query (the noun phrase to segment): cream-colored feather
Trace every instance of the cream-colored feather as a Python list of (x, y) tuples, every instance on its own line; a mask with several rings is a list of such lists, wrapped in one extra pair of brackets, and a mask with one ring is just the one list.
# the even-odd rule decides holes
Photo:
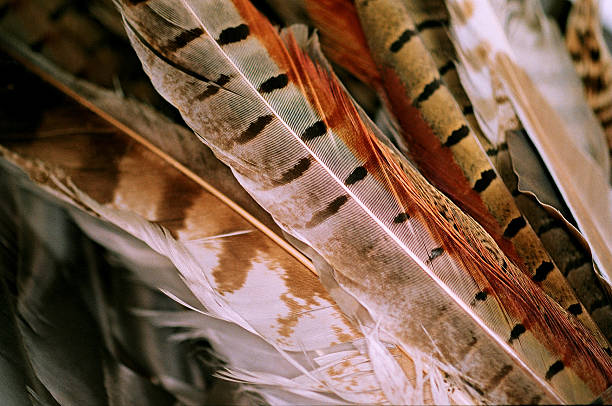
[(491, 0), (491, 5), (502, 25), (514, 54), (516, 63), (525, 71), (540, 93), (557, 114), (574, 143), (586, 154), (592, 157), (603, 170), (605, 174), (609, 173), (610, 163), (605, 148), (607, 144), (600, 124), (587, 103), (580, 78), (576, 73), (557, 24), (546, 16), (538, 0), (528, 0), (521, 2), (502, 0)]
[[(478, 70), (499, 78), (512, 102), (513, 107), (549, 170), (578, 225), (591, 247), (597, 266), (608, 278), (612, 277), (612, 218), (607, 177), (608, 171), (602, 166), (605, 160), (598, 161), (580, 147), (574, 140), (571, 129), (567, 127), (526, 71), (519, 64), (515, 52), (492, 6), (487, 2), (475, 2), (460, 0), (448, 0), (452, 18), (451, 27), (453, 38), (465, 61), (464, 66), (468, 66), (467, 59), (472, 58), (471, 65), (477, 65)], [(600, 159), (601, 152), (592, 151)], [(480, 83), (472, 80), (471, 84), (476, 86)], [(483, 87), (490, 84), (483, 82)]]

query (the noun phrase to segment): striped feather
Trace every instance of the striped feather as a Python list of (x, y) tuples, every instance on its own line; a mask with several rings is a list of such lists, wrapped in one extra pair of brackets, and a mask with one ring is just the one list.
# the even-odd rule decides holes
[[(533, 227), (547, 250), (551, 255), (585, 307), (606, 338), (612, 340), (612, 325), (608, 322), (612, 316), (612, 303), (607, 288), (607, 284), (596, 272), (588, 245), (584, 238), (566, 218), (571, 218), (567, 208), (558, 201), (563, 200), (554, 186), (546, 169), (523, 131), (511, 131), (506, 134), (506, 142), (507, 148), (499, 151), (496, 165), (505, 183), (512, 190), (516, 191), (515, 198), (517, 205)], [(537, 189), (537, 199), (531, 191)], [(565, 207), (562, 213), (556, 208)]]
[[(537, 233), (545, 247), (584, 305), (608, 340), (612, 339), (612, 334), (608, 321), (612, 306), (605, 288), (606, 282), (602, 282), (592, 263), (591, 255), (582, 236), (574, 235), (574, 226), (550, 212), (562, 212), (563, 216), (571, 219), (561, 196), (557, 197), (556, 187), (545, 169), (539, 169), (539, 158), (527, 159), (534, 153), (518, 144), (515, 152), (509, 146), (512, 140), (520, 140), (524, 130), (498, 72), (488, 69), (483, 57), (487, 48), (474, 43), (469, 47), (462, 47), (460, 42), (457, 47), (459, 60), (457, 65), (461, 80), (473, 103), (475, 112), (486, 137), (497, 145), (497, 153), (491, 156), (492, 160), (507, 186), (511, 190), (517, 205)], [(533, 194), (537, 197), (538, 202), (533, 202)]]
[(405, 0), (404, 5), (414, 24), (424, 45), (429, 51), (437, 67), (443, 81), (455, 99), (471, 128), (488, 155), (495, 153), (494, 147), (482, 133), (474, 113), (474, 109), (461, 84), (457, 71), (456, 64), (457, 58), (453, 45), (448, 36), (448, 26), (450, 18), (443, 0)]
[[(448, 170), (448, 164), (455, 168), (455, 162), (469, 174), (474, 171), (474, 158), (479, 157), (480, 166), (485, 165), (481, 172), (493, 170), (478, 144), (483, 146), (487, 154), (495, 157), (497, 151), (480, 132), (470, 110), (471, 106), (459, 82), (454, 63), (454, 50), (446, 33), (448, 15), (443, 2), (426, 2), (413, 1), (405, 2), (405, 12), (414, 18), (414, 31), (419, 33), (419, 37), (430, 52), (443, 81), (442, 88), (447, 83), (462, 112), (473, 120), (468, 120), (467, 127), (478, 130), (468, 135), (473, 141), (475, 133), (479, 142), (470, 143), (471, 150), (462, 147), (454, 156), (442, 158), (438, 149), (432, 149), (429, 155), (422, 152), (433, 147), (432, 143), (409, 140), (414, 150), (414, 157), (424, 174), (484, 225), (486, 229), (501, 241), (506, 243), (505, 247), (512, 250), (512, 245), (500, 227), (513, 225), (512, 220), (520, 217), (509, 193), (499, 181), (496, 188), (489, 186), (488, 191), (480, 196), (488, 208), (472, 204), (469, 199), (478, 201), (478, 195), (453, 178), (445, 179), (452, 170)], [(355, 54), (355, 48), (347, 49), (346, 44), (360, 48), (359, 57), (364, 61), (370, 54), (357, 18), (356, 11), (351, 2), (343, 0), (320, 2), (298, 2), (291, 4), (300, 10), (293, 13), (291, 19), (304, 15), (320, 30), (324, 51), (339, 65), (357, 75), (364, 63), (358, 63), (344, 55)], [(525, 229), (515, 237), (522, 254), (530, 260), (528, 274), (536, 281), (543, 284), (545, 291), (567, 308), (580, 317), (582, 321), (600, 336), (598, 328), (590, 318), (566, 281), (547, 256), (538, 238), (525, 222)], [(415, 68), (404, 76), (404, 83), (409, 83), (421, 74), (424, 58), (405, 53), (400, 57)], [(382, 99), (389, 103), (381, 77), (371, 74), (367, 77), (361, 76), (372, 87), (378, 90)], [(457, 109), (448, 97), (441, 102), (437, 100), (438, 109), (425, 118), (431, 122), (441, 110), (446, 115), (449, 109)], [(419, 131), (427, 133), (421, 128), (413, 128), (416, 120), (400, 119), (409, 135)], [(394, 103), (400, 118), (405, 110), (400, 104), (406, 101), (392, 97), (390, 102)], [(381, 31), (375, 23), (371, 26), (369, 39), (375, 38)], [(374, 44), (375, 55), (386, 52), (386, 47)], [(344, 10), (343, 18), (330, 19), (330, 15), (339, 15), (338, 10)], [(406, 65), (390, 62), (397, 69), (403, 69)], [(606, 340), (600, 337), (601, 344), (607, 349)], [(388, 83), (390, 89), (396, 88), (396, 82)], [(380, 18), (388, 26), (390, 18)], [(372, 12), (379, 12), (374, 3)], [(381, 58), (391, 59), (395, 57), (387, 51), (391, 56)], [(402, 19), (403, 23), (410, 17), (406, 16)], [(433, 70), (431, 61), (427, 66)], [(367, 65), (375, 63), (369, 59)], [(443, 102), (450, 106), (442, 107)], [(488, 211), (496, 215), (495, 219)], [(469, 181), (478, 182), (477, 178)]]
[[(186, 121), (223, 161), (230, 165), (240, 182), (289, 233), (309, 244), (329, 263), (331, 275), (341, 289), (362, 304), (379, 328), (395, 340), (401, 349), (414, 348), (430, 354), (436, 347), (438, 356), (459, 368), (453, 380), (480, 399), (506, 402), (590, 400), (608, 386), (611, 362), (597, 344), (596, 340), (509, 262), (486, 233), (432, 187), (417, 172), (387, 149), (364, 123), (333, 77), (307, 59), (290, 34), (283, 40), (247, 1), (182, 3), (173, 7), (166, 1), (122, 2), (121, 7), (132, 42), (156, 88), (181, 111)], [(501, 364), (490, 365), (491, 356)], [(423, 331), (431, 340), (423, 340)]]

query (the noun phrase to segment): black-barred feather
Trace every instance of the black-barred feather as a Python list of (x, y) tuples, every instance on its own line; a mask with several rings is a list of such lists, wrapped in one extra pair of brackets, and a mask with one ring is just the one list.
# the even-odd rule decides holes
[[(401, 348), (430, 352), (434, 347), (461, 368), (462, 386), (482, 393), (482, 399), (501, 401), (529, 401), (536, 395), (549, 401), (590, 399), (607, 387), (610, 361), (585, 330), (565, 317), (563, 311), (546, 297), (507, 260), (483, 230), (422, 179), (407, 163), (401, 163), (369, 130), (332, 76), (305, 57), (290, 33), (284, 35), (284, 41), (248, 2), (188, 2), (172, 5), (165, 1), (150, 0), (136, 4), (120, 4), (132, 42), (156, 88), (181, 111), (186, 121), (223, 161), (229, 164), (244, 187), (293, 235), (312, 246), (332, 266), (337, 284), (364, 305), (382, 330), (394, 337)], [(215, 94), (202, 99), (203, 91), (221, 75), (232, 78)], [(493, 351), (505, 363), (485, 367), (483, 355)], [(305, 158), (311, 163), (288, 182), (283, 181)], [(508, 342), (518, 322), (525, 326), (525, 332)], [(410, 219), (399, 225), (393, 221), (401, 213), (409, 213)], [(565, 340), (573, 341), (579, 337), (591, 345), (560, 344)], [(474, 301), (481, 291), (488, 292), (490, 300)], [(177, 48), (176, 41), (188, 37), (192, 40)], [(525, 391), (517, 390), (516, 385), (530, 388), (527, 400)], [(534, 309), (547, 308), (546, 318)], [(433, 342), (422, 340), (423, 329)], [(589, 380), (592, 373), (601, 374), (599, 379)], [(526, 356), (534, 350), (538, 357)], [(198, 32), (197, 38), (185, 32)], [(573, 355), (566, 348), (577, 348)], [(417, 292), (427, 292), (426, 298)]]

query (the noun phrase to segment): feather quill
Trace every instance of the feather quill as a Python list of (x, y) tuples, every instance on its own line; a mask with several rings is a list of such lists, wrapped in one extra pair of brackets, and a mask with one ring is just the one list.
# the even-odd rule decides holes
[[(404, 349), (414, 347), (430, 354), (436, 345), (444, 362), (450, 359), (459, 366), (459, 385), (492, 401), (588, 401), (608, 387), (609, 359), (586, 330), (570, 318), (507, 260), (483, 230), (422, 179), (407, 163), (403, 162), (373, 135), (333, 77), (307, 59), (290, 33), (282, 40), (268, 22), (246, 1), (171, 4), (165, 1), (122, 2), (120, 6), (130, 38), (157, 90), (179, 108), (188, 124), (234, 172), (241, 183), (289, 233), (312, 246), (332, 267), (337, 284), (361, 303), (382, 329)], [(483, 356), (500, 358), (502, 365), (491, 366)], [(522, 321), (530, 328), (523, 331), (514, 330)], [(431, 336), (433, 342), (423, 339), (423, 332)], [(537, 309), (546, 309), (546, 317)]]

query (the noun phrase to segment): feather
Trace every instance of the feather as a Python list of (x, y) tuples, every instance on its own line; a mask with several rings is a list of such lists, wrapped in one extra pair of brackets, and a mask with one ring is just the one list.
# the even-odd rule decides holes
[(457, 58), (454, 47), (448, 36), (449, 15), (443, 0), (424, 1), (420, 0), (403, 1), (407, 11), (413, 21), (423, 43), (430, 53), (440, 73), (441, 78), (455, 99), (471, 128), (485, 151), (489, 154), (493, 153), (493, 147), (482, 133), (474, 114), (474, 109), (461, 84), (456, 68), (456, 62)]
[[(287, 401), (297, 392), (313, 401), (324, 399), (334, 403), (351, 401), (360, 403), (385, 402), (365, 348), (363, 352), (352, 345), (362, 340), (360, 334), (352, 328), (331, 301), (314, 275), (307, 267), (242, 217), (240, 213), (213, 193), (202, 188), (148, 150), (116, 131), (104, 136), (104, 158), (92, 160), (92, 154), (99, 153), (96, 133), (63, 134), (56, 129), (54, 137), (13, 137), (3, 140), (5, 158), (20, 165), (36, 179), (48, 179), (47, 186), (60, 197), (98, 214), (133, 233), (173, 259), (196, 297), (178, 288), (162, 275), (170, 271), (159, 258), (155, 258), (116, 231), (81, 213), (73, 214), (75, 221), (90, 237), (113, 253), (116, 260), (138, 273), (140, 278), (156, 289), (163, 289), (187, 305), (210, 313), (222, 321), (210, 322), (211, 316), (205, 316), (208, 327), (193, 337), (206, 337), (212, 340), (216, 352), (228, 360), (230, 370), (241, 370), (254, 378), (248, 382), (265, 398), (270, 393)], [(330, 356), (337, 354), (335, 361), (324, 363), (313, 369), (312, 360), (323, 352)], [(289, 389), (270, 380), (272, 376), (295, 381)], [(176, 326), (176, 317), (165, 321), (164, 326)], [(182, 196), (179, 204), (173, 204), (169, 196)], [(160, 365), (163, 358), (152, 365), (161, 377)], [(252, 358), (256, 347), (262, 356)], [(229, 337), (243, 344), (233, 346)], [(392, 360), (404, 357), (396, 352)]]
[(595, 271), (590, 252), (583, 237), (574, 231), (573, 219), (549, 174), (532, 149), (529, 142), (522, 137), (525, 131), (518, 117), (498, 72), (487, 68), (479, 55), (485, 49), (476, 47), (464, 49), (459, 42), (457, 48), (460, 59), (457, 66), (462, 81), (474, 105), (476, 115), (487, 138), (497, 145), (496, 153), (490, 155), (492, 160), (508, 188), (512, 192), (518, 207), (539, 236), (543, 244), (584, 305), (608, 340), (612, 339), (608, 321), (611, 305), (609, 296), (599, 274)]
[(606, 142), (602, 129), (593, 113), (586, 102), (580, 80), (576, 73), (557, 26), (546, 17), (538, 1), (529, 0), (521, 3), (511, 2), (504, 0), (491, 0), (491, 4), (501, 22), (508, 41), (518, 61), (521, 61), (519, 65), (528, 75), (540, 93), (560, 118), (573, 141), (603, 169), (607, 178), (609, 171), (609, 157), (606, 151)]
[[(544, 161), (581, 231), (590, 245), (595, 262), (602, 273), (609, 279), (610, 275), (612, 230), (612, 220), (608, 192), (607, 172), (590, 155), (586, 154), (578, 147), (568, 149), (567, 145), (577, 145), (570, 136), (570, 129), (564, 123), (523, 69), (515, 62), (514, 50), (511, 46), (490, 4), (479, 2), (477, 8), (472, 2), (448, 1), (451, 17), (453, 38), (464, 55), (478, 55), (476, 63), (480, 64), (480, 70), (495, 74), (501, 81), (529, 136)], [(490, 28), (485, 31), (481, 28), (486, 26)], [(474, 50), (481, 50), (479, 55)], [(582, 134), (587, 130), (577, 132)]]
[[(516, 205), (512, 196), (488, 158), (487, 154), (494, 155), (497, 151), (489, 145), (488, 152), (484, 151), (479, 137), (475, 133), (440, 76), (436, 62), (431, 56), (418, 32), (417, 24), (411, 21), (408, 9), (403, 3), (384, 0), (357, 4), (357, 9), (375, 57), (382, 71), (386, 72), (385, 86), (395, 114), (399, 121), (411, 156), (424, 176), (482, 225), (489, 234), (493, 236), (509, 258), (513, 261), (549, 295), (580, 318), (582, 322), (598, 335), (602, 346), (609, 347), (598, 328), (583, 308), (572, 289), (547, 253), (541, 242)], [(421, 22), (422, 30), (427, 33), (427, 23)], [(412, 3), (411, 10), (417, 9), (418, 3)]]
[[(595, 271), (588, 244), (574, 226), (565, 219), (572, 218), (564, 204), (541, 160), (537, 155), (523, 131), (511, 131), (506, 134), (507, 149), (498, 151), (497, 157), (497, 167), (508, 188), (515, 191), (515, 200), (521, 211), (533, 226), (544, 245), (561, 269), (583, 304), (606, 338), (612, 339), (612, 331), (609, 321), (612, 316), (612, 303), (607, 290), (607, 284)], [(529, 190), (538, 190), (535, 196)], [(559, 212), (558, 207), (565, 208)]]
[[(593, 337), (546, 296), (507, 259), (483, 230), (422, 179), (419, 174), (378, 139), (364, 123), (333, 77), (306, 57), (291, 34), (284, 34), (284, 42), (268, 22), (246, 1), (174, 4), (152, 1), (120, 3), (128, 33), (144, 67), (160, 93), (179, 108), (185, 120), (225, 163), (229, 163), (240, 182), (289, 233), (312, 246), (330, 265), (339, 286), (363, 306), (385, 334), (393, 338), (402, 349), (413, 347), (432, 354), (432, 344), (439, 348), (442, 361), (452, 360), (459, 370), (454, 382), (477, 396), (499, 402), (538, 401), (588, 401), (608, 387), (609, 359)], [(493, 353), (501, 364), (493, 365), (486, 361)], [(423, 331), (432, 339), (423, 341)], [(511, 382), (520, 382), (521, 390)]]
[[(7, 173), (5, 160), (2, 164), (2, 174), (11, 174), (10, 182), (19, 193), (15, 193), (32, 220), (46, 229), (45, 232), (21, 230), (28, 242), (38, 242), (33, 248), (37, 253), (33, 255), (24, 242), (18, 255), (35, 260), (33, 265), (24, 260), (19, 272), (25, 284), (18, 294), (20, 324), (28, 361), (32, 360), (33, 370), (41, 383), (28, 388), (44, 404), (125, 404), (137, 399), (150, 405), (174, 403), (178, 398), (182, 404), (195, 405), (214, 399), (206, 390), (214, 389), (209, 378), (204, 384), (203, 373), (207, 367), (197, 358), (191, 357), (198, 348), (197, 342), (174, 343), (167, 340), (167, 334), (147, 323), (126, 323), (123, 305), (138, 303), (142, 305), (167, 307), (173, 305), (159, 293), (142, 288), (142, 282), (131, 279), (116, 258), (110, 263), (105, 260), (106, 255), (85, 236), (74, 223), (66, 206), (40, 192), (34, 185), (13, 169)], [(51, 239), (65, 244), (69, 236), (71, 242), (70, 246), (83, 251), (80, 257), (68, 249), (64, 258), (45, 258), (39, 246), (52, 246)], [(99, 299), (94, 274), (103, 268), (105, 278), (114, 288), (106, 287), (104, 294), (115, 292), (113, 305), (96, 303)], [(47, 278), (43, 282), (37, 273), (30, 281), (24, 276), (36, 266), (41, 266)], [(62, 270), (58, 273), (51, 273), (53, 260)], [(32, 216), (36, 213), (45, 215), (53, 214), (53, 223), (45, 217)], [(25, 212), (16, 212), (14, 218), (24, 219)], [(85, 262), (75, 263), (85, 256), (89, 257)], [(112, 323), (104, 322), (104, 318), (113, 319)], [(53, 395), (45, 399), (47, 390)], [(121, 347), (120, 354), (115, 351), (117, 346)], [(163, 269), (158, 260), (157, 270)], [(82, 269), (95, 271), (90, 274)], [(54, 257), (55, 252), (46, 254)], [(61, 233), (61, 239), (54, 232)]]
[[(388, 72), (384, 77), (372, 74), (359, 76), (379, 93), (390, 110), (394, 110), (403, 127), (405, 140), (400, 136), (391, 137), (412, 148), (407, 150), (417, 163), (423, 174), (484, 226), (523, 269), (543, 286), (544, 290), (567, 309), (578, 315), (584, 323), (598, 335), (604, 348), (608, 345), (559, 270), (553, 264), (535, 233), (527, 223), (510, 238), (508, 232), (522, 217), (509, 192), (498, 178), (482, 193), (471, 189), (470, 184), (478, 184), (481, 173), (496, 173), (481, 146), (485, 148), (489, 156), (497, 152), (478, 130), (467, 134), (468, 140), (450, 148), (451, 154), (435, 140), (432, 129), (442, 141), (447, 133), (462, 125), (466, 128), (477, 129), (475, 121), (464, 122), (462, 112), (469, 112), (471, 106), (459, 82), (453, 63), (454, 51), (445, 31), (448, 15), (443, 2), (427, 2), (411, 1), (403, 4), (388, 2), (369, 2), (367, 7), (357, 6), (361, 17), (367, 19), (364, 27), (367, 31), (371, 47), (383, 72)], [(291, 4), (299, 10), (292, 13), (290, 20), (305, 14), (321, 32), (323, 49), (337, 64), (358, 75), (362, 66), (374, 64), (358, 20), (357, 10), (351, 2), (343, 0), (322, 2), (296, 2)], [(412, 16), (416, 18), (411, 28), (416, 35), (400, 54), (390, 51), (383, 43), (392, 38), (389, 30), (381, 28), (381, 24), (387, 26), (394, 21), (405, 26)], [(432, 73), (436, 77), (438, 69), (443, 82), (439, 85), (442, 90), (435, 91), (433, 107), (419, 108), (420, 115), (406, 112), (415, 111), (411, 101), (414, 92), (423, 87)], [(449, 80), (451, 93), (460, 103), (461, 113), (444, 87)], [(354, 47), (359, 47), (360, 63), (344, 55), (357, 53)], [(397, 79), (406, 90), (408, 97), (399, 94)], [(341, 14), (336, 10), (344, 10), (343, 17), (334, 19), (329, 16)], [(448, 120), (449, 111), (453, 111), (455, 120)], [(399, 72), (399, 79), (393, 77), (393, 70)], [(381, 9), (389, 12), (380, 17)], [(440, 112), (447, 118), (442, 120)], [(432, 58), (425, 48), (431, 51)]]
[[(13, 305), (9, 300), (10, 296), (5, 279), (16, 264), (3, 261), (2, 266), (2, 293), (1, 297), (2, 311), (0, 314), (0, 319), (5, 327), (0, 335), (0, 342), (2, 345), (2, 350), (0, 353), (0, 378), (5, 383), (2, 388), (0, 395), (7, 404), (16, 405), (27, 405), (32, 403), (29, 391), (35, 391), (31, 388), (35, 385), (32, 378), (33, 374), (22, 345), (21, 335), (18, 329)], [(8, 254), (7, 246), (3, 246), (2, 255)], [(7, 230), (3, 227), (2, 232), (4, 237)], [(52, 403), (50, 395), (46, 400), (50, 403)], [(2, 214), (8, 214), (8, 211), (2, 210)], [(4, 199), (5, 204), (10, 199)], [(45, 393), (39, 390), (40, 395)]]
[(267, 0), (281, 15), (287, 24), (310, 24), (317, 28), (322, 34), (320, 38), (322, 50), (330, 60), (348, 71), (364, 83), (378, 91), (381, 87), (381, 78), (377, 68), (368, 51), (367, 41), (359, 25), (358, 17), (353, 6), (348, 2), (333, 0), (314, 1), (304, 0), (297, 0), (288, 2), (277, 0)]
[[(27, 361), (22, 365), (31, 365), (33, 383), (28, 384), (27, 389), (31, 397), (42, 404), (58, 404), (67, 405), (87, 403), (92, 405), (113, 403), (112, 397), (123, 390), (148, 391), (142, 398), (153, 403), (153, 399), (168, 402), (174, 398), (159, 386), (152, 383), (143, 374), (146, 368), (135, 371), (133, 365), (127, 366), (133, 360), (131, 350), (124, 351), (119, 358), (111, 343), (107, 342), (95, 317), (109, 309), (99, 305), (94, 313), (90, 311), (95, 300), (89, 273), (83, 271), (83, 266), (93, 270), (93, 261), (100, 264), (100, 258), (92, 244), (74, 225), (62, 206), (40, 197), (39, 193), (13, 169), (6, 172), (6, 162), (2, 162), (2, 174), (8, 176), (9, 191), (3, 186), (3, 195), (9, 199), (16, 198), (20, 208), (12, 215), (18, 222), (21, 238), (17, 255), (21, 260), (17, 271), (18, 285), (15, 299), (18, 318), (19, 333)], [(131, 375), (130, 380), (123, 377), (114, 378), (111, 370), (118, 368)]]
[[(166, 340), (166, 334), (146, 323), (124, 323), (126, 301), (131, 305), (141, 299), (146, 305), (166, 308), (173, 303), (159, 294), (143, 295), (142, 283), (127, 276), (127, 271), (115, 255), (110, 261), (106, 253), (84, 236), (64, 206), (41, 191), (2, 159), (2, 220), (0, 228), (4, 247), (10, 249), (13, 265), (4, 269), (3, 278), (11, 285), (11, 299), (17, 304), (16, 315), (24, 342), (14, 341), (25, 348), (25, 367), (34, 359), (33, 378), (28, 389), (32, 397), (43, 404), (56, 404), (54, 398), (62, 404), (123, 404), (131, 396), (140, 396), (140, 402), (168, 404), (179, 398), (183, 404), (201, 404), (204, 400), (213, 401), (206, 391), (214, 388), (211, 378), (204, 379), (208, 372), (199, 359), (190, 358), (200, 345), (193, 343), (174, 344)], [(1, 119), (2, 143), (36, 137), (58, 139), (62, 135), (84, 133), (94, 138), (109, 135), (106, 127), (73, 102), (67, 100), (31, 75), (25, 75), (19, 65), (3, 61), (12, 86), (4, 86), (3, 100), (10, 100), (10, 108), (2, 109), (3, 114), (9, 114), (12, 121)], [(165, 270), (159, 255), (150, 259), (137, 249), (132, 251), (131, 264), (147, 262), (149, 272)], [(181, 383), (180, 394), (167, 386), (165, 380)], [(112, 174), (101, 170), (98, 175), (108, 181)], [(56, 158), (62, 156), (60, 141), (54, 151)], [(134, 244), (121, 244), (121, 248), (127, 250), (135, 248)], [(33, 92), (37, 95), (35, 101), (30, 98)], [(90, 150), (89, 157), (96, 153)]]
[(612, 56), (605, 42), (601, 25), (598, 3), (592, 0), (580, 0), (575, 2), (568, 17), (565, 41), (575, 67), (582, 81), (587, 100), (597, 117), (605, 132), (609, 150), (612, 150)]
[[(55, 210), (34, 201), (28, 201), (22, 197), (19, 201), (20, 206), (29, 210), (29, 217), (16, 215), (21, 235), (29, 240), (19, 242), (21, 263), (19, 267), (18, 292), (15, 308), (18, 319), (18, 326), (21, 345), (28, 361), (22, 365), (31, 365), (33, 382), (28, 384), (39, 399), (54, 404), (103, 404), (107, 398), (101, 369), (104, 347), (91, 315), (81, 310), (86, 306), (81, 298), (68, 294), (76, 288), (67, 283), (64, 278), (77, 264), (65, 256), (77, 257), (72, 249), (83, 249), (70, 235), (70, 230)], [(64, 239), (56, 238), (56, 246), (45, 240), (44, 218), (52, 214), (58, 228), (64, 227)], [(62, 246), (69, 239), (73, 244)]]

